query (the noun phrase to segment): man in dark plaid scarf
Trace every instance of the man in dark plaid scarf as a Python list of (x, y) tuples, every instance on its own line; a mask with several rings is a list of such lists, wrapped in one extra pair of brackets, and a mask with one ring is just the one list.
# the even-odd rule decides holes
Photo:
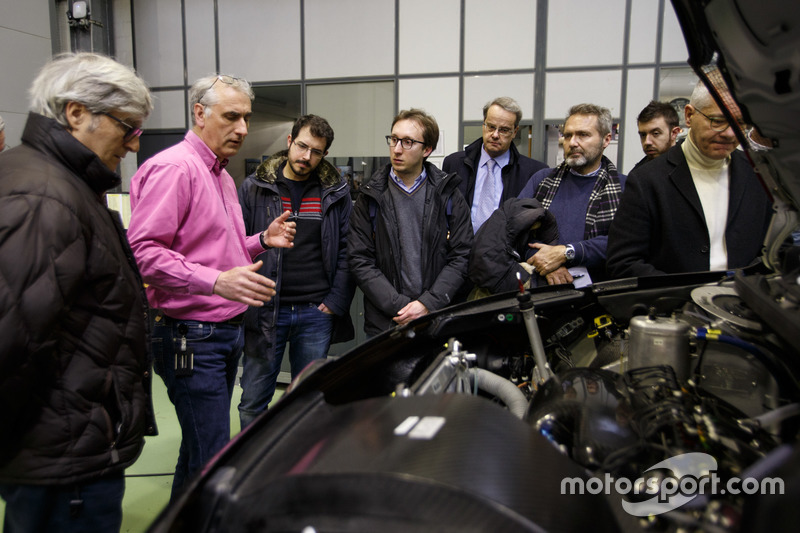
[(575, 282), (573, 275), (586, 276), (586, 281), (602, 279), (605, 275), (606, 248), (608, 231), (618, 207), (626, 177), (620, 174), (610, 160), (602, 154), (612, 139), (612, 117), (609, 109), (592, 104), (577, 104), (570, 109), (562, 131), (562, 143), (565, 161), (555, 169), (545, 169), (535, 173), (518, 197), (533, 197), (554, 214), (558, 223), (561, 244), (552, 246), (541, 243), (530, 244), (532, 255), (527, 261), (551, 284)]

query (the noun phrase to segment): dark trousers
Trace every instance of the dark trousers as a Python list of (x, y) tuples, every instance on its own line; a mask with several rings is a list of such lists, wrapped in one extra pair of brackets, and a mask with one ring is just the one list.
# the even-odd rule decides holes
[[(158, 313), (153, 321), (152, 334), (154, 370), (164, 381), (171, 401), (175, 407), (182, 434), (182, 439), (172, 487), (171, 502), (179, 495), (185, 483), (230, 441), (230, 406), (239, 360), (243, 350), (244, 336), (242, 323), (216, 323), (174, 319)], [(176, 371), (175, 358), (181, 347), (182, 331), (185, 327), (187, 353), (193, 354), (193, 368), (185, 376)]]
[(276, 324), (275, 353), (273, 358), (267, 359), (261, 354), (252, 353), (246, 345), (241, 382), (242, 396), (238, 409), (242, 429), (248, 425), (261, 413), (267, 410), (275, 391), (286, 345), (289, 344), (289, 354), (292, 380), (312, 361), (326, 357), (330, 344), (334, 321), (334, 315), (326, 314), (319, 310), (317, 304), (282, 305), (279, 309)]
[(59, 486), (45, 486), (10, 484), (0, 484), (0, 495), (6, 503), (3, 529), (4, 533), (100, 533), (119, 532), (122, 520), (122, 504), (125, 488), (125, 482), (123, 471), (115, 474), (80, 484)]

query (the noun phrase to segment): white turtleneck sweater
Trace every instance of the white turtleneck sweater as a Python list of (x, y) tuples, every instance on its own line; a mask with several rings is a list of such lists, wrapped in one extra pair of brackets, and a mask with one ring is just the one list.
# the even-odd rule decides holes
[(727, 270), (727, 249), (725, 235), (728, 211), (729, 195), (729, 171), (730, 157), (720, 160), (711, 159), (704, 155), (691, 140), (691, 136), (687, 136), (682, 145), (682, 149), (690, 169), (694, 184), (701, 202), (709, 235), (710, 247), (710, 270)]

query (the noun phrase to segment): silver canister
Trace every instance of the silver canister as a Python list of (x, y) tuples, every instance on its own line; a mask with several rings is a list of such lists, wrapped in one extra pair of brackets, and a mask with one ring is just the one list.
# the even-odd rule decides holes
[(683, 383), (689, 376), (690, 369), (689, 336), (690, 327), (687, 323), (670, 318), (647, 316), (635, 316), (630, 321), (629, 330), (630, 338), (628, 348), (628, 358), (626, 370), (659, 365), (668, 365), (673, 368), (679, 381)]

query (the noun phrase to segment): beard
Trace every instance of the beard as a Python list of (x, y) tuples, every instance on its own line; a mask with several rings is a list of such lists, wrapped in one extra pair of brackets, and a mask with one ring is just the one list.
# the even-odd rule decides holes
[(576, 170), (582, 168), (587, 167), (588, 161), (584, 153), (574, 153), (569, 155), (566, 159), (567, 165), (571, 168)]
[(309, 175), (313, 171), (313, 167), (307, 162), (301, 162), (297, 160), (289, 160), (288, 162), (290, 166), (293, 173), (297, 176), (304, 176)]
[(585, 149), (579, 152), (571, 152), (565, 159), (567, 165), (576, 172), (583, 174), (584, 170), (597, 164), (602, 156), (603, 151), (601, 147), (596, 150), (592, 149)]

